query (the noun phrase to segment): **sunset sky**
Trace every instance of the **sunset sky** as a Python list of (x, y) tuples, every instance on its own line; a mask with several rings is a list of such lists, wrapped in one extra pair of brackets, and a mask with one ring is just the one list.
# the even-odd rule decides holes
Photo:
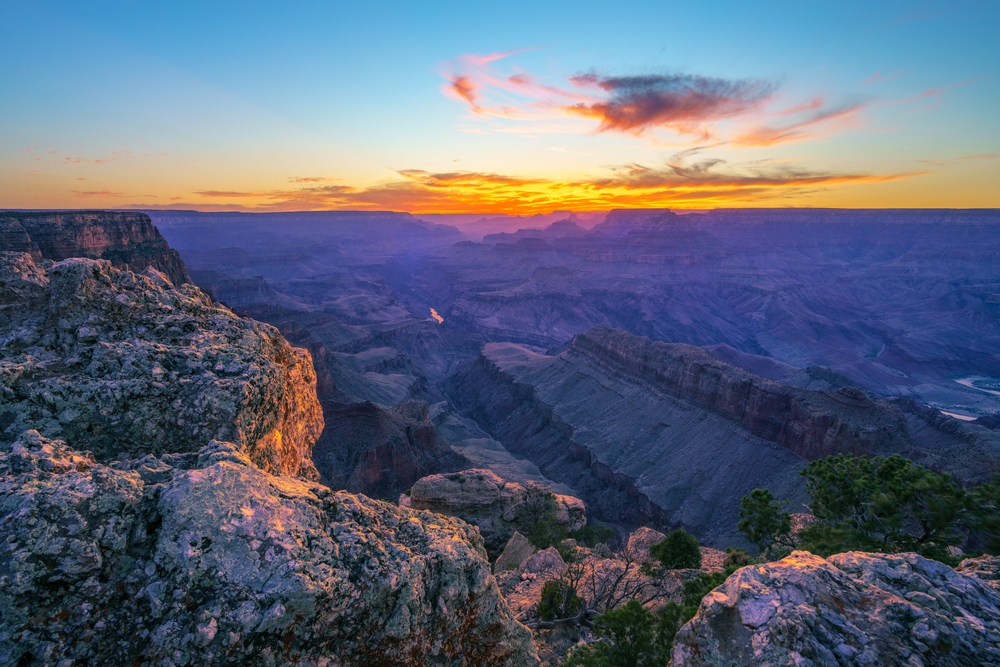
[(5, 26), (0, 77), (0, 208), (168, 208), (257, 211), (343, 209), (377, 209), (419, 212), (526, 213), (630, 207), (704, 208), (721, 206), (1000, 207), (1000, 2), (845, 2), (837, 3), (658, 2), (349, 3), (81, 3), (7, 0), (0, 5), (0, 23)]

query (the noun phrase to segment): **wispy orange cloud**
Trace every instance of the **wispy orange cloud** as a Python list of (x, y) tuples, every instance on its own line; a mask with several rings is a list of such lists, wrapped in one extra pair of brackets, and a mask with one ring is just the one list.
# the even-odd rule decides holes
[(926, 172), (885, 175), (814, 172), (792, 167), (785, 160), (735, 164), (711, 158), (688, 162), (697, 151), (684, 151), (659, 167), (633, 164), (612, 168), (606, 177), (564, 181), (471, 171), (435, 172), (414, 169), (398, 171), (399, 178), (367, 187), (353, 187), (341, 185), (313, 185), (297, 189), (245, 192), (210, 190), (195, 193), (206, 199), (247, 201), (248, 205), (226, 204), (211, 205), (263, 211), (352, 209), (371, 210), (404, 210), (416, 213), (476, 212), (481, 213), (534, 213), (567, 208), (575, 210), (597, 210), (618, 207), (657, 207), (672, 206), (705, 207), (743, 205), (760, 201), (800, 197), (834, 186), (883, 182), (913, 177)]
[(761, 125), (742, 132), (732, 139), (733, 145), (737, 147), (764, 147), (816, 138), (821, 135), (820, 128), (828, 130), (836, 124), (845, 124), (853, 121), (866, 105), (861, 103), (838, 108), (821, 110), (798, 122), (777, 126), (771, 126)]
[(477, 107), (476, 98), (476, 90), (478, 86), (474, 83), (470, 77), (465, 75), (458, 75), (451, 79), (450, 84), (451, 90), (459, 97), (469, 103), (472, 107)]
[(327, 182), (332, 181), (337, 179), (332, 179), (324, 177), (289, 177), (287, 182), (300, 183), (304, 183)]
[(1000, 158), (1000, 154), (994, 153), (990, 153), (988, 154), (982, 154), (966, 156), (955, 158), (957, 160), (969, 160), (992, 159)]
[(955, 88), (973, 83), (979, 79), (972, 79), (941, 88), (937, 89), (928, 89), (917, 95), (906, 99), (889, 102), (882, 105), (884, 107), (910, 103), (931, 97), (939, 98), (945, 93)]
[(96, 191), (78, 191), (72, 190), (74, 197), (84, 199), (88, 198), (111, 197), (120, 197), (125, 196), (123, 193), (106, 190)]

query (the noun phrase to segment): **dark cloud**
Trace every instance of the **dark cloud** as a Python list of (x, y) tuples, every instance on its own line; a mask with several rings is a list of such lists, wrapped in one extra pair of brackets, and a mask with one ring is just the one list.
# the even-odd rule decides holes
[(593, 72), (569, 79), (579, 87), (597, 88), (610, 94), (609, 100), (590, 103), (581, 103), (567, 107), (568, 112), (599, 119), (599, 131), (615, 130), (637, 133), (654, 126), (669, 126), (683, 131), (703, 123), (739, 115), (754, 110), (773, 95), (776, 85), (769, 81), (748, 79), (730, 80), (686, 74), (619, 77), (601, 77)]

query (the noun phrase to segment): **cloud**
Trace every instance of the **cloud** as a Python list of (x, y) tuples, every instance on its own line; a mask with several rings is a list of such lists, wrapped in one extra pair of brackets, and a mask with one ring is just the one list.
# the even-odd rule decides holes
[(927, 172), (884, 175), (820, 172), (794, 167), (786, 161), (759, 160), (751, 163), (730, 163), (712, 156), (691, 161), (703, 148), (680, 151), (659, 167), (634, 163), (610, 168), (608, 176), (564, 181), (484, 172), (462, 171), (436, 172), (417, 169), (399, 170), (396, 178), (367, 187), (316, 184), (296, 189), (244, 192), (208, 190), (195, 193), (201, 197), (218, 200), (237, 199), (243, 203), (213, 203), (199, 208), (267, 211), (306, 210), (403, 210), (415, 213), (535, 213), (568, 208), (576, 210), (596, 210), (617, 207), (712, 206), (743, 205), (758, 201), (801, 197), (830, 187), (891, 181), (917, 176)]
[(992, 159), (1000, 158), (1000, 154), (994, 153), (990, 153), (988, 154), (982, 154), (966, 156), (955, 158), (957, 160), (971, 160)]
[(774, 92), (775, 84), (761, 80), (730, 80), (686, 74), (619, 77), (601, 77), (593, 72), (571, 78), (570, 82), (581, 88), (596, 88), (608, 94), (609, 98), (605, 101), (575, 104), (567, 107), (568, 112), (599, 120), (598, 132), (611, 130), (638, 134), (650, 127), (664, 126), (686, 134), (705, 134), (701, 127), (705, 123), (740, 115), (758, 109)]
[(474, 107), (476, 107), (476, 92), (477, 86), (469, 76), (459, 75), (451, 79), (450, 84), (451, 91), (460, 98), (464, 100)]
[(928, 89), (917, 95), (909, 98), (886, 103), (880, 106), (887, 107), (902, 104), (910, 103), (931, 97), (939, 98), (945, 93), (955, 88), (967, 85), (979, 80), (980, 79), (971, 79), (938, 89)]
[[(466, 105), (474, 126), (458, 126), (459, 131), (481, 133), (513, 133), (528, 137), (562, 133), (614, 133), (643, 138), (658, 146), (732, 143), (733, 147), (766, 146), (827, 136), (832, 126), (846, 127), (848, 118), (861, 112), (865, 104), (828, 101), (818, 94), (802, 101), (790, 101), (779, 95), (779, 82), (765, 78), (722, 78), (693, 73), (655, 73), (631, 76), (619, 76), (591, 71), (570, 76), (552, 75), (542, 76), (515, 68), (506, 58), (513, 53), (484, 55), (466, 55), (453, 60), (443, 90), (446, 95)], [(781, 101), (785, 108), (770, 109)], [(822, 133), (815, 130), (819, 125), (826, 125)]]
[(731, 140), (735, 147), (763, 147), (817, 138), (821, 134), (816, 128), (823, 126), (828, 130), (835, 125), (849, 124), (865, 107), (865, 103), (857, 103), (837, 108), (820, 110), (797, 122), (777, 126), (759, 125), (743, 131)]
[(120, 197), (125, 196), (123, 193), (106, 190), (96, 191), (78, 191), (72, 190), (74, 197), (83, 199), (101, 197)]
[(332, 181), (337, 179), (332, 179), (324, 177), (289, 177), (287, 182), (300, 183), (304, 183), (327, 182)]
[(874, 83), (883, 83), (899, 79), (907, 76), (907, 74), (899, 71), (883, 75), (881, 72), (877, 71), (874, 74), (863, 81), (861, 85), (870, 85)]

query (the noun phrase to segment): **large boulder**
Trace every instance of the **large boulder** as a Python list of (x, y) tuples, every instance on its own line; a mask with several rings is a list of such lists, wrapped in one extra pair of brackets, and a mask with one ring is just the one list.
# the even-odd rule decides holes
[(498, 589), (476, 530), (459, 520), (330, 490), (300, 478), (272, 475), (257, 468), (237, 445), (215, 441), (196, 452), (126, 460), (107, 465), (30, 430), (14, 443), (0, 446), (0, 665), (241, 665), (350, 666), (497, 665), (519, 667), (539, 664), (528, 630), (516, 622)]
[(103, 461), (167, 453), (196, 452), (213, 439), (236, 442), (256, 465), (269, 472), (318, 478), (309, 454), (324, 425), (315, 390), (315, 375), (308, 352), (291, 347), (272, 326), (239, 317), (190, 284), (177, 286), (152, 267), (141, 274), (114, 269), (108, 261), (80, 258), (36, 264), (28, 253), (0, 253), (0, 439), (10, 443), (26, 429), (37, 429), (44, 437), (65, 439)]
[(415, 482), (405, 502), (415, 509), (424, 509), (451, 516), (459, 517), (479, 527), (489, 549), (494, 552), (502, 549), (515, 531), (528, 532), (533, 524), (540, 520), (550, 520), (572, 532), (586, 525), (584, 503), (577, 498), (551, 493), (548, 488), (533, 482), (523, 485), (503, 479), (491, 471), (484, 469), (470, 469), (458, 473), (430, 475)]
[(781, 561), (742, 568), (703, 599), (697, 615), (676, 634), (672, 666), (773, 665), (921, 665), (941, 667), (1000, 663), (1000, 591), (989, 581), (914, 554), (879, 554), (851, 552), (823, 558), (798, 550)]

